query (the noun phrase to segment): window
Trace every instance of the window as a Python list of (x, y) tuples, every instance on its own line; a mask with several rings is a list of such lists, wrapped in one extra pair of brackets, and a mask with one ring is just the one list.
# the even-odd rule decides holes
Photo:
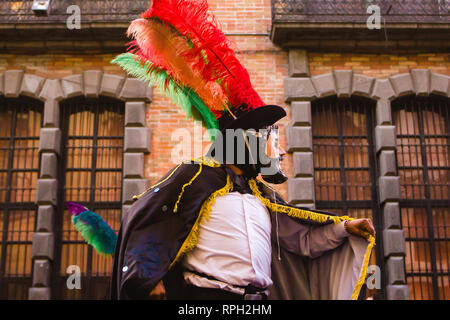
[[(379, 236), (379, 207), (376, 186), (376, 165), (373, 141), (373, 126), (375, 107), (375, 101), (358, 97), (342, 98), (333, 97), (319, 99), (312, 102), (312, 121), (316, 208), (342, 215), (346, 215), (357, 218), (372, 217)], [(375, 264), (375, 256), (379, 267), (383, 261), (381, 248), (377, 240), (376, 255), (372, 255), (372, 260), (370, 264)]]
[[(98, 255), (91, 246), (87, 245), (71, 223), (71, 218), (64, 205), (67, 200), (82, 204), (94, 211), (105, 219), (112, 228), (117, 232), (120, 226), (122, 203), (122, 163), (124, 128), (124, 102), (102, 96), (97, 99), (78, 97), (64, 101), (60, 104), (61, 114), (62, 141), (61, 158), (59, 172), (58, 218), (57, 251), (56, 257), (57, 265), (55, 269), (56, 275), (56, 299), (105, 299), (108, 295), (109, 285), (112, 268), (112, 258)], [(78, 266), (81, 271), (81, 290), (71, 290), (66, 287), (67, 273), (67, 268), (72, 265)]]
[(35, 225), (37, 207), (35, 203), (36, 193), (36, 186), (39, 170), (39, 135), (42, 122), (43, 103), (27, 97), (11, 98), (0, 97), (0, 245), (0, 299), (27, 299), (32, 280), (32, 264), (31, 251), (32, 241)]
[(450, 299), (449, 271), (450, 233), (450, 178), (449, 117), (450, 99), (436, 96), (425, 97), (407, 96), (395, 100), (392, 104), (393, 119), (397, 132), (397, 158), (402, 198), (400, 204), (403, 229), (405, 233), (406, 247), (406, 257), (405, 261), (407, 282), (410, 288), (410, 299)]

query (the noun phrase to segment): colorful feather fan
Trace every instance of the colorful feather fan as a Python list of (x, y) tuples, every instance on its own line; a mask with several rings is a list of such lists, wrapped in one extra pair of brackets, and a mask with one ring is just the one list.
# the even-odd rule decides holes
[(208, 4), (206, 0), (153, 0), (150, 8), (142, 14), (142, 18), (134, 20), (128, 28), (127, 35), (133, 38), (129, 45), (128, 52), (115, 58), (112, 62), (118, 64), (130, 74), (143, 80), (148, 80), (150, 85), (156, 84), (172, 101), (180, 105), (189, 117), (202, 121), (204, 127), (208, 129), (218, 129), (217, 119), (227, 112), (233, 114), (233, 109), (244, 106), (253, 109), (266, 105), (251, 85), (249, 74), (239, 61), (230, 43), (216, 21), (215, 17), (208, 11)]
[(113, 255), (117, 240), (117, 235), (112, 229), (100, 216), (81, 205), (71, 202), (67, 202), (66, 205), (72, 218), (72, 223), (88, 244), (92, 245), (99, 254), (108, 255)]

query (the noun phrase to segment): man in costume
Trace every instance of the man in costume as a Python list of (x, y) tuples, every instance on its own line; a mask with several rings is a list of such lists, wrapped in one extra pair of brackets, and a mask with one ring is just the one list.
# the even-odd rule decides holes
[[(119, 238), (114, 267), (113, 298), (125, 299), (146, 298), (193, 299), (263, 299), (268, 292), (271, 299), (342, 299), (351, 297), (359, 280), (367, 245), (355, 237), (353, 246), (359, 251), (352, 253), (351, 243), (345, 248), (336, 249), (348, 240), (349, 232), (368, 237), (370, 233), (374, 234), (370, 221), (365, 219), (353, 220), (344, 228), (346, 218), (336, 217), (329, 214), (289, 206), (275, 193), (266, 186), (255, 179), (257, 173), (249, 163), (221, 165), (213, 160), (205, 158), (197, 161), (184, 163), (174, 169), (139, 198), (124, 218)], [(276, 121), (282, 111), (269, 111), (272, 106), (258, 111), (273, 115), (272, 121)], [(260, 115), (250, 112), (251, 118), (261, 122)], [(335, 249), (335, 253), (324, 254)], [(313, 259), (324, 255), (323, 259)]]
[(157, 298), (180, 299), (263, 299), (267, 297), (274, 299), (357, 299), (363, 284), (375, 234), (371, 221), (367, 219), (353, 219), (319, 211), (288, 205), (265, 181), (277, 184), (285, 182), (287, 178), (280, 169), (281, 154), (266, 153), (266, 146), (270, 151), (277, 131), (273, 125), (287, 114), (282, 107), (265, 104), (253, 88), (247, 71), (240, 63), (225, 36), (209, 12), (206, 0), (154, 0), (148, 11), (130, 25), (128, 35), (134, 38), (130, 46), (130, 52), (120, 55), (113, 60), (132, 75), (156, 85), (169, 97), (186, 111), (189, 117), (201, 121), (210, 134), (213, 143), (208, 156), (179, 164), (148, 190), (137, 196), (134, 204), (123, 217), (115, 248), (111, 293), (111, 299), (140, 299)]

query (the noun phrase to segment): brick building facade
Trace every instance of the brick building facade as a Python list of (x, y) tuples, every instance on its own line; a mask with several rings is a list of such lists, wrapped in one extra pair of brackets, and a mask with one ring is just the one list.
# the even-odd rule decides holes
[[(281, 142), (289, 153), (283, 165), (291, 180), (277, 188), (292, 203), (329, 210), (342, 214), (372, 217), (377, 225), (377, 249), (372, 262), (381, 267), (381, 289), (371, 292), (384, 299), (446, 299), (450, 298), (449, 259), (449, 146), (450, 70), (448, 9), (439, 22), (387, 21), (387, 28), (369, 30), (351, 14), (347, 21), (314, 19), (314, 12), (305, 19), (295, 19), (305, 13), (291, 13), (288, 20), (277, 14), (277, 0), (221, 1), (209, 0), (210, 5), (228, 37), (234, 41), (241, 60), (248, 70), (254, 86), (265, 102), (285, 107), (289, 116), (280, 123)], [(184, 128), (194, 136), (192, 122), (160, 93), (129, 77), (110, 60), (125, 49), (124, 32), (129, 21), (148, 6), (148, 1), (134, 1), (133, 12), (127, 0), (122, 8), (100, 7), (97, 16), (82, 17), (85, 8), (81, 5), (81, 30), (68, 30), (64, 27), (67, 16), (63, 7), (53, 8), (48, 17), (35, 17), (25, 1), (6, 1), (1, 8), (18, 19), (0, 18), (3, 27), (0, 40), (0, 128), (0, 244), (2, 252), (0, 263), (1, 298), (17, 299), (80, 298), (103, 298), (111, 265), (108, 259), (96, 256), (71, 228), (62, 204), (66, 201), (79, 201), (98, 211), (117, 230), (121, 211), (131, 204), (133, 195), (140, 193), (174, 166), (172, 152), (179, 142), (173, 132)], [(69, 265), (79, 265), (82, 272), (82, 290), (64, 289)], [(107, 10), (126, 10), (119, 18), (109, 15)], [(202, 150), (192, 148), (191, 157), (202, 155)]]

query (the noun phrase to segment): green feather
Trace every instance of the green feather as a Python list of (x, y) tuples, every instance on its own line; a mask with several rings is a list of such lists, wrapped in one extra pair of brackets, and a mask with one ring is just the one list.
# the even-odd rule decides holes
[[(164, 94), (175, 103), (180, 105), (189, 118), (191, 117), (195, 120), (201, 121), (203, 125), (206, 129), (218, 129), (218, 123), (215, 116), (198, 95), (191, 89), (180, 84), (174, 79), (163, 69), (155, 65), (148, 60), (143, 63), (139, 60), (138, 56), (131, 53), (124, 53), (119, 55), (110, 62), (121, 66), (129, 74), (144, 81), (149, 81), (149, 86), (157, 85), (160, 90)], [(211, 140), (214, 140), (214, 134), (210, 134)]]

